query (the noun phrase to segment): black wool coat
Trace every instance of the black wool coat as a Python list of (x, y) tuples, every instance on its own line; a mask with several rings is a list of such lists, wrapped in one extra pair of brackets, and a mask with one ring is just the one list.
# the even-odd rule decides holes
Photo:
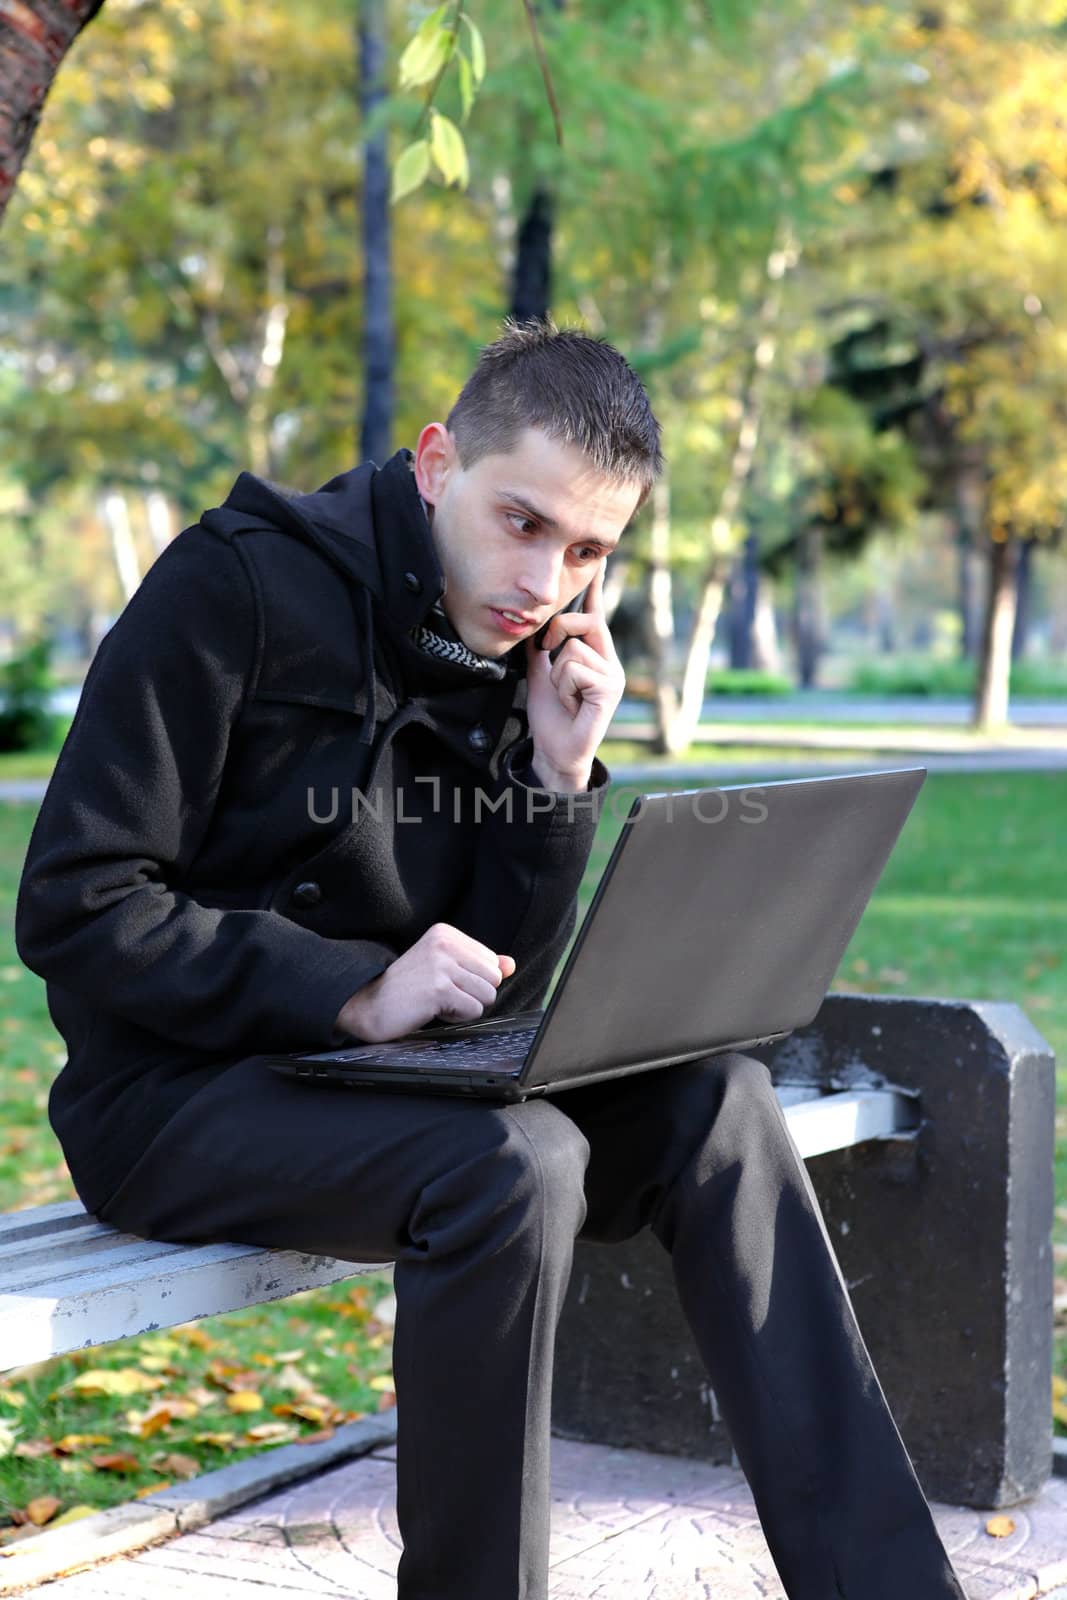
[(525, 719), (525, 647), (509, 651), (502, 681), (422, 651), (409, 636), (443, 592), (444, 579), (405, 450), (380, 469), (368, 461), (307, 495), (291, 496), (243, 472), (222, 507), (207, 512), (164, 550), (98, 648), (31, 836), (16, 903), (16, 944), (21, 960), (46, 981), (48, 1007), (69, 1055), (51, 1090), (48, 1111), (80, 1197), (90, 1212), (105, 1204), (152, 1137), (209, 1077), (251, 1054), (340, 1044), (334, 1023), (343, 1003), (438, 921), (449, 922), (518, 964), (499, 989), (494, 1015), (539, 1006), (575, 922), (577, 897), (608, 775), (598, 760), (586, 795), (557, 795), (539, 788)]

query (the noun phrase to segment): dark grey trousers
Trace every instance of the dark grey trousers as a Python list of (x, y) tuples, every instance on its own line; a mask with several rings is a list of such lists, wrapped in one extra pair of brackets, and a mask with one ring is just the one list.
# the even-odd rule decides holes
[(669, 1254), (682, 1306), (752, 1492), (768, 1543), (789, 1600), (965, 1600), (869, 1359), (809, 1177), (789, 1132), (766, 1066), (740, 1053), (726, 1053), (514, 1105), (359, 1089), (345, 1092), (284, 1079), (251, 1060), (228, 1067), (196, 1094), (146, 1150), (100, 1215), (118, 1227), (167, 1241), (231, 1240), (384, 1263), (395, 1260), (398, 1519), (403, 1548), (398, 1568), (398, 1600), (546, 1600), (548, 1592), (551, 1394), (555, 1336), (577, 1238), (609, 1244), (648, 1226)]

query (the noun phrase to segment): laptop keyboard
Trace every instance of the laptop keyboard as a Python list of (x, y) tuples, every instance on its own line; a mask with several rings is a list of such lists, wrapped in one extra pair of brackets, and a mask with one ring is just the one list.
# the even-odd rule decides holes
[(454, 1068), (458, 1070), (485, 1069), (520, 1063), (528, 1053), (537, 1029), (531, 1028), (510, 1030), (469, 1039), (442, 1041), (427, 1041), (413, 1045), (401, 1042), (362, 1047), (358, 1052), (346, 1052), (333, 1055), (330, 1059), (356, 1062), (370, 1060), (398, 1066), (427, 1066)]

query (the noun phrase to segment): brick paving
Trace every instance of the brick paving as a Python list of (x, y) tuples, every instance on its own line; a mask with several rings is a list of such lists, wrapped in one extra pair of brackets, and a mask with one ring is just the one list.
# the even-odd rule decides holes
[[(785, 1600), (743, 1476), (736, 1468), (554, 1438), (550, 1600), (723, 1600)], [(388, 1445), (252, 1502), (200, 1529), (32, 1589), (45, 1600), (306, 1600), (319, 1595), (352, 1600), (396, 1600), (395, 1571), (401, 1548), (395, 1518), (395, 1445)], [(1067, 1600), (1067, 1478), (1050, 1478), (1041, 1494), (995, 1515), (1011, 1517), (1015, 1529), (1005, 1537), (993, 1537), (984, 1527), (992, 1513), (936, 1503), (933, 1514), (970, 1600)]]

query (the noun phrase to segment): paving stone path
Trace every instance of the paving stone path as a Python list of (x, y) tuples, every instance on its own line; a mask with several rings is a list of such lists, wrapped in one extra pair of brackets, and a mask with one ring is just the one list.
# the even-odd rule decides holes
[[(735, 1468), (554, 1438), (550, 1600), (784, 1600), (745, 1480)], [(300, 1600), (322, 1595), (348, 1600), (396, 1600), (395, 1571), (401, 1548), (395, 1518), (395, 1445), (388, 1445), (246, 1505), (203, 1528), (27, 1591), (48, 1600)], [(993, 1513), (936, 1504), (935, 1518), (970, 1600), (1067, 1600), (1067, 1479), (1051, 1478), (1039, 1496), (1001, 1513), (1015, 1523), (1008, 1537), (993, 1537), (984, 1526)]]

